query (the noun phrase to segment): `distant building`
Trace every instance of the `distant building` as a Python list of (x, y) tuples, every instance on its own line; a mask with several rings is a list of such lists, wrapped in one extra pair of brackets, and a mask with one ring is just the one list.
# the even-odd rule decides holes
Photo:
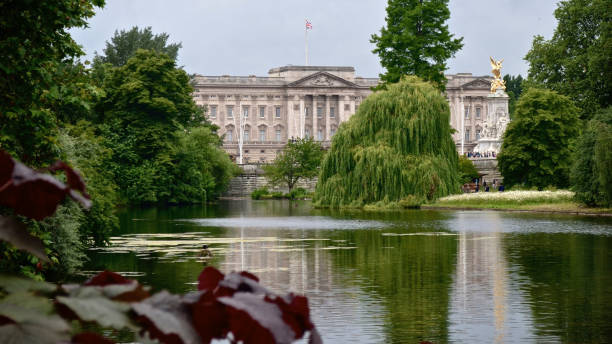
[[(354, 114), (363, 100), (372, 92), (371, 87), (376, 86), (380, 79), (356, 77), (354, 67), (302, 66), (286, 66), (270, 69), (268, 77), (246, 76), (206, 76), (196, 75), (193, 96), (198, 105), (207, 107), (207, 115), (211, 122), (220, 127), (219, 134), (224, 136), (223, 148), (238, 162), (240, 155), (240, 140), (242, 139), (243, 163), (268, 162), (273, 160), (291, 138), (313, 137), (327, 147), (340, 124)], [(447, 93), (451, 111), (451, 125), (459, 132), (454, 134), (455, 143), (460, 144), (460, 118), (457, 114), (462, 107), (466, 110), (464, 147), (474, 147), (482, 129), (482, 122), (486, 112), (486, 98), (489, 93), (491, 76), (476, 77), (466, 73), (454, 75), (448, 75)]]

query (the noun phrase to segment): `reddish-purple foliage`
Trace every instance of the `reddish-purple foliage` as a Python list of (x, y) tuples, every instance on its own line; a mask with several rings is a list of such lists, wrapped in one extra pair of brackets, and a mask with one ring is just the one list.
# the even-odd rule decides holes
[(49, 170), (62, 170), (67, 174), (68, 186), (49, 175), (37, 172), (15, 160), (5, 151), (0, 150), (0, 204), (12, 208), (18, 214), (37, 220), (41, 220), (53, 214), (61, 201), (68, 195), (87, 208), (91, 205), (82, 180), (78, 173), (62, 162), (57, 163)]
[(84, 283), (85, 286), (104, 286), (114, 284), (128, 284), (132, 283), (132, 280), (127, 279), (119, 274), (108, 270), (106, 270), (94, 276)]

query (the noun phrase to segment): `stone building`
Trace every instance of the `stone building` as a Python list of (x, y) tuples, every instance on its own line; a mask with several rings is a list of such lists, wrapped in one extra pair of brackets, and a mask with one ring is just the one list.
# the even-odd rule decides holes
[[(239, 163), (242, 151), (242, 163), (270, 162), (291, 138), (311, 137), (322, 142), (324, 147), (328, 146), (339, 125), (356, 112), (361, 102), (372, 92), (371, 88), (379, 83), (378, 78), (364, 78), (356, 76), (354, 67), (304, 66), (286, 66), (270, 69), (268, 77), (246, 76), (195, 76), (194, 99), (198, 105), (207, 107), (208, 118), (219, 127), (219, 134), (224, 136), (223, 148)], [(483, 130), (491, 77), (487, 76), (477, 77), (466, 72), (455, 75), (448, 75), (447, 94), (451, 111), (451, 125), (458, 131), (453, 136), (460, 150), (461, 137), (465, 137), (464, 147), (466, 152), (474, 148)], [(466, 111), (464, 121), (465, 135), (461, 135), (461, 116), (458, 115), (462, 109)]]

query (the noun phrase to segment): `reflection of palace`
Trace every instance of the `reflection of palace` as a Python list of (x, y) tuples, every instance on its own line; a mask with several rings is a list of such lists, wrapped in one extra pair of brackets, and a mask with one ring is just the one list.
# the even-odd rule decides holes
[[(208, 118), (220, 128), (219, 134), (224, 136), (224, 148), (231, 156), (237, 156), (241, 139), (244, 162), (272, 161), (277, 153), (292, 138), (312, 137), (327, 146), (340, 125), (356, 112), (361, 102), (372, 92), (371, 87), (378, 85), (379, 79), (356, 77), (354, 67), (296, 66), (286, 66), (270, 69), (268, 77), (248, 76), (196, 76), (193, 96), (197, 104), (208, 108)], [(470, 72), (454, 75), (448, 75), (447, 92), (451, 113), (451, 126), (457, 130), (453, 137), (458, 146), (463, 136), (466, 151), (472, 150), (487, 128), (486, 117), (489, 112), (487, 98), (490, 88), (490, 76), (472, 76)], [(461, 135), (461, 117), (464, 113), (464, 136)]]
[[(479, 223), (490, 227), (488, 232), (464, 233), (459, 233), (457, 260), (449, 315), (451, 326), (450, 333), (460, 338), (450, 338), (454, 342), (469, 342), (474, 338), (461, 338), (461, 333), (470, 334), (479, 333), (479, 341), (488, 343), (527, 342), (534, 337), (534, 333), (526, 333), (533, 325), (520, 327), (512, 326), (518, 323), (532, 323), (531, 310), (526, 306), (522, 295), (518, 289), (511, 286), (511, 281), (517, 278), (512, 276), (506, 260), (502, 239), (505, 234), (500, 230), (498, 222), (494, 220)], [(467, 223), (472, 220), (466, 217)]]

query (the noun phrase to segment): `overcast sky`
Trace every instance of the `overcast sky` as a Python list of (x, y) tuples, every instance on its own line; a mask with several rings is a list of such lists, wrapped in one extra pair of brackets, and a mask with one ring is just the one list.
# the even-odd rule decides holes
[[(171, 36), (169, 41), (183, 43), (179, 53), (179, 63), (187, 72), (208, 75), (251, 75), (265, 76), (270, 68), (292, 64), (301, 65), (305, 64), (304, 30), (306, 17), (314, 27), (308, 33), (310, 65), (354, 66), (358, 76), (377, 77), (383, 70), (376, 55), (371, 52), (374, 47), (369, 41), (371, 34), (378, 33), (385, 22), (386, 0), (123, 0), (106, 0), (107, 4), (89, 22), (89, 29), (73, 30), (72, 35), (85, 49), (89, 60), (96, 51), (101, 52), (116, 30), (151, 26), (154, 33), (166, 32)], [(528, 66), (523, 59), (529, 49), (534, 35), (542, 35), (549, 40), (557, 24), (553, 14), (557, 0), (449, 0), (451, 17), (448, 23), (450, 31), (458, 37), (464, 37), (464, 46), (449, 63), (448, 73), (469, 72), (479, 75), (490, 74), (489, 55), (504, 59), (502, 74), (527, 74)]]

